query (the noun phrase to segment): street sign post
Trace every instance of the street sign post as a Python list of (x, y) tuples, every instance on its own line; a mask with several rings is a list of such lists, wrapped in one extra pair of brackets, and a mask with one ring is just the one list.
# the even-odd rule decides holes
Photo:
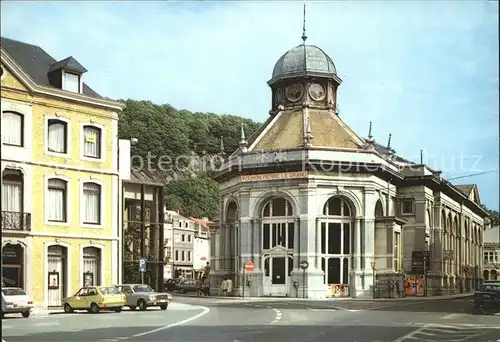
[(246, 280), (245, 275), (245, 271), (250, 272), (252, 272), (254, 269), (254, 264), (253, 262), (249, 260), (250, 261), (245, 262), (243, 269), (243, 276), (242, 293), (242, 298), (244, 298), (245, 294), (245, 284)]
[(302, 260), (300, 263), (300, 267), (303, 271), (303, 298), (305, 298), (305, 272), (308, 268), (309, 266), (309, 262), (308, 264), (307, 260)]
[(147, 259), (145, 258), (140, 258), (139, 263), (139, 270), (141, 274), (141, 283), (144, 284), (144, 274), (146, 271)]

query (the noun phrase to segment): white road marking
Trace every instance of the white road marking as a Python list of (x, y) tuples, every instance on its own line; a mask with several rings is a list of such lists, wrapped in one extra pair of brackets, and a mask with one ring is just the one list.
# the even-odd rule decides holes
[(466, 314), (458, 313), (451, 313), (453, 314), (449, 314), (445, 316), (441, 317), (441, 319), (450, 319), (459, 318), (465, 315)]
[[(273, 308), (272, 309), (275, 311), (276, 315), (276, 316), (273, 322), (270, 323), (272, 324), (276, 324), (281, 320), (282, 316), (282, 314), (280, 310)], [(269, 308), (271, 309), (271, 307), (267, 307)]]
[[(451, 335), (454, 337), (453, 341), (459, 342), (473, 339), (486, 333), (484, 330), (480, 330), (470, 331), (474, 328), (480, 328), (484, 329), (483, 325), (466, 324), (448, 325), (429, 323), (430, 324), (425, 324), (419, 328), (393, 341), (396, 342), (401, 342), (407, 340), (419, 340), (423, 339), (417, 335), (431, 336), (435, 336), (439, 334), (439, 333)], [(496, 327), (492, 329), (500, 329), (500, 327)]]
[(323, 312), (325, 311), (330, 312), (334, 312), (339, 310), (335, 309), (319, 309), (309, 308), (310, 311), (314, 311)]
[(197, 308), (200, 308), (204, 310), (200, 313), (187, 319), (162, 327), (137, 334), (121, 339), (123, 340), (130, 339), (147, 335), (154, 333), (172, 328), (181, 325), (188, 323), (197, 319), (209, 313), (210, 309), (206, 307), (201, 306)]

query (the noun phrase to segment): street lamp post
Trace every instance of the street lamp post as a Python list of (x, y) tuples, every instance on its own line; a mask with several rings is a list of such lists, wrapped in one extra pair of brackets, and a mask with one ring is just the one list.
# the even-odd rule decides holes
[(372, 274), (372, 283), (373, 299), (377, 298), (376, 297), (375, 292), (375, 288), (376, 276), (375, 269), (376, 265), (375, 261), (373, 261), (371, 262)]

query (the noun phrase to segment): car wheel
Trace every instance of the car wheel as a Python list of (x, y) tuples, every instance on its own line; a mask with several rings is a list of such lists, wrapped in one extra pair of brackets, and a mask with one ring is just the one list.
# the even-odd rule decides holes
[(141, 298), (138, 302), (138, 306), (140, 311), (145, 311), (147, 309), (147, 305), (145, 301), (142, 299)]
[(167, 310), (168, 305), (163, 305), (159, 307), (162, 309), (160, 310)]
[(179, 293), (184, 294), (186, 292), (185, 289), (181, 288), (180, 290), (179, 288)]
[(92, 303), (90, 309), (91, 312), (94, 313), (99, 313), (100, 309), (98, 305), (96, 303)]
[(22, 311), (22, 315), (24, 318), (28, 318), (30, 315), (30, 311), (24, 311), (23, 313)]
[(131, 311), (135, 311), (136, 310), (136, 306), (129, 306), (129, 308)]
[(67, 303), (65, 303), (64, 306), (64, 312), (67, 313), (71, 313), (73, 312), (73, 308)]
[(119, 308), (115, 308), (114, 311), (118, 313), (119, 313), (123, 310), (122, 309), (120, 306)]

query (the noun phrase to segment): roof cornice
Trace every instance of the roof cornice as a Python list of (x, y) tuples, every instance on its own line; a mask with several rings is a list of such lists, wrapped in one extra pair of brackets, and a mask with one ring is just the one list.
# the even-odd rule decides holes
[(6, 65), (15, 76), (22, 81), (23, 84), (32, 92), (41, 95), (55, 97), (59, 99), (76, 102), (81, 104), (94, 106), (117, 111), (121, 111), (125, 108), (125, 104), (121, 103), (121, 102), (95, 98), (83, 94), (71, 93), (55, 88), (37, 85), (33, 80), (4, 49), (0, 49), (1, 62)]

